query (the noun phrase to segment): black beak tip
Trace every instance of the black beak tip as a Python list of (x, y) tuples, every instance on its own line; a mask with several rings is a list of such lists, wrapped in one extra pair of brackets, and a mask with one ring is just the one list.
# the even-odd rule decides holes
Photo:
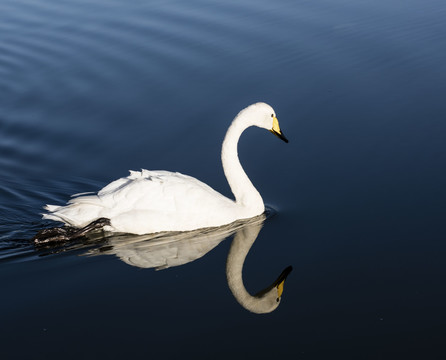
[(287, 138), (284, 136), (283, 132), (280, 132), (280, 133), (273, 130), (270, 130), (272, 133), (282, 140), (287, 143), (289, 142)]
[(289, 266), (285, 268), (279, 276), (276, 282), (278, 284), (286, 279), (293, 269), (292, 266)]
[(289, 142), (287, 138), (284, 136), (283, 132), (281, 132), (279, 138), (285, 142), (288, 143)]
[(287, 267), (286, 267), (283, 272), (284, 276), (286, 277), (292, 272), (293, 268), (291, 265)]

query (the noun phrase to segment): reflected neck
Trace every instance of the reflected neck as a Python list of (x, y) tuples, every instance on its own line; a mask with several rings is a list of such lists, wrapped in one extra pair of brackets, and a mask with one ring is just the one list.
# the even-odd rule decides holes
[(238, 302), (246, 309), (255, 313), (261, 313), (265, 312), (262, 302), (257, 298), (249, 294), (245, 287), (243, 282), (242, 273), (244, 262), (249, 251), (257, 237), (262, 227), (263, 223), (241, 228), (236, 234), (230, 248), (227, 259), (226, 270), (228, 285), (232, 293)]

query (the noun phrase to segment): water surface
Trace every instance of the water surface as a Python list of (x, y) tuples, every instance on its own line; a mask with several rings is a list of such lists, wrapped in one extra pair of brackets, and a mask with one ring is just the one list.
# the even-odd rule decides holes
[[(346, 1), (143, 1), (3, 0), (0, 5), (0, 218), (1, 348), (5, 359), (80, 359), (136, 357), (266, 358), (286, 356), (290, 358), (445, 358), (445, 264), (446, 104), (446, 5), (443, 0)], [(242, 307), (228, 287), (226, 265), (233, 235), (199, 248), (205, 254), (187, 263), (157, 271), (123, 261), (110, 239), (74, 243), (52, 248), (35, 248), (28, 240), (40, 229), (52, 225), (39, 216), (45, 203), (64, 204), (71, 194), (96, 190), (138, 168), (173, 170), (197, 177), (225, 195), (232, 196), (220, 165), (220, 145), (230, 121), (243, 107), (261, 100), (273, 105), (289, 144), (285, 144), (261, 129), (249, 129), (240, 140), (239, 155), (248, 175), (276, 215), (266, 219), (243, 265), (243, 283), (251, 295), (271, 284), (286, 266), (292, 265), (279, 308), (267, 314), (255, 314)]]

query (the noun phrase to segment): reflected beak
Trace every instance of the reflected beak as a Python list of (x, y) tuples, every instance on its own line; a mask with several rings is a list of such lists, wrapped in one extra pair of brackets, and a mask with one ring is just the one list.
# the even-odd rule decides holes
[(285, 269), (284, 269), (277, 279), (269, 286), (255, 295), (253, 296), (257, 297), (261, 297), (276, 287), (278, 295), (277, 297), (279, 298), (282, 296), (284, 284), (285, 280), (292, 270), (292, 266), (289, 266)]
[(284, 269), (277, 279), (273, 284), (277, 289), (279, 298), (282, 296), (284, 284), (285, 280), (292, 270), (292, 266), (288, 266), (286, 269)]
[(272, 133), (287, 143), (288, 143), (288, 139), (284, 136), (283, 132), (281, 131), (279, 125), (278, 120), (275, 116), (273, 119), (273, 126), (271, 130), (269, 131)]

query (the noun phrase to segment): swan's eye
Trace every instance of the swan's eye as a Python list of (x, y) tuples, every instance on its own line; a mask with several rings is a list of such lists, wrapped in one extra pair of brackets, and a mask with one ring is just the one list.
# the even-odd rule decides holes
[(274, 116), (274, 114), (271, 114), (272, 119)]
[(280, 300), (280, 298), (276, 298), (276, 302), (279, 302)]

